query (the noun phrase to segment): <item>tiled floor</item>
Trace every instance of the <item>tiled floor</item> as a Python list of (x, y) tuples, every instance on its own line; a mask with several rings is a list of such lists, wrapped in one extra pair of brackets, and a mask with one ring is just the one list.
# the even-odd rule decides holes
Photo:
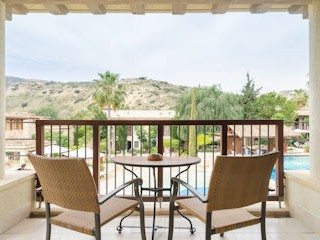
[[(308, 229), (296, 220), (292, 218), (267, 218), (267, 240), (320, 240), (320, 235), (314, 234)], [(0, 236), (1, 240), (45, 240), (45, 219), (39, 218), (34, 218), (32, 219), (26, 219)], [(139, 228), (125, 228), (121, 234), (117, 233), (116, 228), (119, 222), (119, 217), (102, 228), (102, 240), (118, 239), (135, 240), (140, 238)], [(249, 227), (227, 232), (222, 239), (227, 240), (260, 240), (260, 230), (259, 225)], [(93, 240), (93, 237), (82, 234), (59, 227), (53, 226), (52, 231), (52, 240)], [(174, 239), (188, 240), (186, 239), (199, 240), (205, 238), (204, 231), (204, 225), (196, 219), (192, 219), (193, 222), (197, 230), (192, 236), (187, 229), (175, 229), (174, 234)], [(167, 228), (161, 228), (156, 231), (155, 239), (160, 240), (167, 239)], [(157, 216), (157, 224), (167, 226), (168, 224), (168, 220), (167, 216)], [(128, 218), (124, 224), (129, 224), (136, 225), (139, 221), (138, 217), (134, 216)], [(186, 221), (177, 216), (175, 219), (175, 226), (187, 226)], [(147, 239), (151, 239), (151, 228), (146, 229)], [(151, 217), (146, 217), (146, 225), (151, 225), (152, 219)], [(214, 239), (220, 239), (220, 235), (216, 235), (211, 238)]]

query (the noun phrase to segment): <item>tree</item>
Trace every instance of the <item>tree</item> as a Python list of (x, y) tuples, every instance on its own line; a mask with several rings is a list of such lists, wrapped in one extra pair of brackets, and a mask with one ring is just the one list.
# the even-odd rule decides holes
[[(238, 119), (242, 117), (242, 108), (239, 103), (240, 100), (238, 95), (231, 93), (224, 93), (219, 87), (214, 85), (210, 87), (198, 87), (196, 91), (196, 119), (202, 120), (219, 119)], [(191, 108), (192, 91), (187, 91), (177, 100), (176, 110), (177, 118), (183, 120), (190, 120)]]
[(116, 110), (122, 107), (124, 103), (124, 99), (125, 95), (124, 86), (123, 84), (119, 84), (119, 75), (108, 71), (103, 74), (99, 73), (98, 74), (100, 78), (99, 80), (94, 80), (92, 85), (94, 89), (92, 97), (96, 104), (102, 109), (107, 106), (107, 115), (108, 119), (110, 119), (111, 113), (111, 109)]
[(45, 106), (43, 107), (42, 107), (38, 109), (33, 111), (33, 114), (40, 116), (44, 116), (49, 118), (53, 120), (55, 120), (59, 118), (58, 110), (51, 106)]
[[(92, 97), (94, 101), (101, 110), (105, 107), (107, 107), (107, 118), (110, 119), (111, 115), (111, 109), (116, 110), (122, 107), (124, 103), (124, 99), (125, 95), (124, 86), (123, 84), (119, 84), (119, 75), (108, 71), (103, 74), (99, 73), (98, 74), (100, 78), (99, 80), (94, 80), (92, 84), (94, 89)], [(108, 150), (111, 151), (111, 129), (108, 125)]]
[(124, 154), (126, 149), (127, 144), (128, 128), (127, 124), (122, 126), (117, 126), (117, 143), (120, 148), (121, 149)]
[[(196, 150), (196, 130), (194, 125), (191, 125), (189, 128), (189, 142), (188, 146), (189, 152), (189, 156), (195, 157), (197, 155)], [(190, 120), (195, 120), (196, 118), (196, 101), (197, 89), (195, 88), (193, 88), (191, 94), (191, 105)]]
[(298, 109), (302, 108), (302, 107), (306, 106), (306, 105), (308, 101), (308, 95), (306, 91), (307, 90), (301, 89), (296, 89), (293, 94), (292, 99), (296, 104)]
[(248, 119), (255, 119), (257, 116), (258, 110), (255, 106), (255, 103), (259, 95), (261, 88), (256, 88), (255, 86), (254, 79), (250, 78), (250, 76), (248, 72), (247, 74), (247, 81), (241, 91), (242, 95), (240, 99), (240, 103), (242, 107), (243, 111), (243, 119), (247, 120)]
[(68, 147), (68, 138), (67, 134), (62, 134), (58, 132), (54, 131), (45, 131), (45, 140), (48, 141), (56, 142), (56, 144), (62, 147)]
[[(242, 108), (239, 103), (239, 96), (235, 94), (229, 93), (225, 93), (221, 90), (219, 86), (214, 85), (210, 87), (200, 87), (186, 91), (177, 101), (176, 109), (177, 119), (184, 120), (196, 119), (199, 120), (210, 120), (215, 119), (220, 120), (227, 119), (237, 119), (242, 118)], [(195, 131), (197, 134), (204, 133), (209, 134), (213, 133), (213, 126), (196, 126), (194, 131), (192, 126), (188, 126), (190, 127), (182, 126), (176, 129), (173, 134), (177, 133), (176, 135), (180, 136), (181, 144), (189, 150), (189, 156), (195, 153), (194, 149), (192, 149), (192, 145), (196, 146), (196, 143), (192, 144), (192, 141), (197, 141), (192, 139), (193, 135), (196, 139)], [(195, 109), (196, 113), (191, 115), (191, 109)], [(185, 144), (189, 141), (189, 145)]]
[(90, 111), (91, 119), (96, 120), (103, 120), (107, 119), (107, 116), (106, 115), (98, 105), (94, 103), (91, 103), (88, 107), (89, 113)]
[(271, 92), (271, 93), (262, 94), (257, 100), (255, 104), (256, 108), (260, 110), (259, 111), (257, 117), (259, 119), (281, 119), (287, 122), (292, 122), (295, 120), (296, 116), (296, 110), (297, 110), (295, 102), (292, 101), (287, 99), (283, 96), (279, 95), (275, 92)]
[(147, 133), (146, 129), (142, 126), (136, 126), (135, 129), (135, 133), (137, 136), (140, 142), (142, 148), (143, 146), (144, 150), (147, 146), (146, 145), (148, 140), (147, 139)]

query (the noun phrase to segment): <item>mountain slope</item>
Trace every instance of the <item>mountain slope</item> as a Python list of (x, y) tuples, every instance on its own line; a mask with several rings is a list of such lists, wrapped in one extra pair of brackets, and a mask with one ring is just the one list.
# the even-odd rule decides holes
[[(17, 77), (7, 77), (6, 87), (7, 101), (7, 112), (33, 112), (43, 107), (49, 107), (56, 109), (59, 113), (59, 117), (63, 119), (70, 118), (80, 111), (85, 110), (92, 101), (92, 92), (93, 90), (90, 86), (91, 82), (69, 82), (65, 83), (59, 82), (40, 80), (16, 78)], [(124, 84), (126, 92), (125, 103), (127, 109), (159, 109), (163, 110), (174, 109), (177, 100), (182, 93), (189, 88), (175, 85), (165, 82), (142, 78), (136, 79), (133, 78), (121, 80), (120, 83)]]

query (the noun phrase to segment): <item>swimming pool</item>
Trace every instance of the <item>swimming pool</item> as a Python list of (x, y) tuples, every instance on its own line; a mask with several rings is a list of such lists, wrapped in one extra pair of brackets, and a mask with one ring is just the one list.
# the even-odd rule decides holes
[[(309, 156), (307, 155), (294, 155), (290, 156), (286, 155), (288, 156), (284, 156), (284, 170), (308, 170), (310, 169), (310, 165)], [(275, 183), (276, 175), (276, 171), (274, 168), (271, 175), (271, 182)], [(207, 190), (207, 186), (206, 188), (202, 187), (198, 187), (197, 189), (200, 193), (205, 194), (206, 194)], [(182, 188), (180, 191), (180, 195), (187, 195), (188, 193), (188, 191), (187, 190)]]
[[(308, 170), (310, 169), (310, 165), (309, 156), (307, 155), (296, 155), (290, 156), (286, 155), (288, 156), (284, 156), (284, 170)], [(275, 169), (273, 169), (271, 177), (272, 180), (275, 180), (276, 176), (276, 174)]]

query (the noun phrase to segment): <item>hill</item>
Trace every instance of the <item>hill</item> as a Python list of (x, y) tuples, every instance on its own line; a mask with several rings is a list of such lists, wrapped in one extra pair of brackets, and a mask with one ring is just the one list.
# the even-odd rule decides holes
[[(73, 116), (82, 110), (86, 110), (88, 105), (92, 102), (92, 93), (91, 82), (66, 82), (68, 83), (31, 79), (26, 79), (14, 77), (6, 77), (7, 112), (28, 112), (32, 113), (44, 107), (50, 107), (57, 110), (61, 119), (67, 119)], [(174, 109), (178, 98), (188, 87), (173, 85), (166, 82), (142, 78), (137, 79), (133, 78), (131, 79), (124, 79), (119, 82), (125, 85), (126, 94), (125, 103), (127, 109), (153, 109), (165, 110)]]

